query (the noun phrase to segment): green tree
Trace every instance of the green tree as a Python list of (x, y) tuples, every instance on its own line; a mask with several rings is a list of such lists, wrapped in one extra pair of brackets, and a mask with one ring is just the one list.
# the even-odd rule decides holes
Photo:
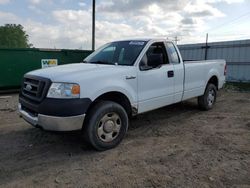
[(0, 26), (0, 48), (29, 48), (33, 46), (33, 45), (29, 43), (28, 38), (29, 38), (28, 34), (24, 30), (23, 26), (19, 24), (5, 24), (4, 26)]

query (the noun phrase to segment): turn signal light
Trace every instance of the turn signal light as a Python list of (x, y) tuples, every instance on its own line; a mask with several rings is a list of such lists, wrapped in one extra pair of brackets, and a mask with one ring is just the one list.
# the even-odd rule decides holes
[(78, 85), (73, 85), (71, 90), (72, 94), (76, 94), (74, 95), (80, 94), (80, 86)]

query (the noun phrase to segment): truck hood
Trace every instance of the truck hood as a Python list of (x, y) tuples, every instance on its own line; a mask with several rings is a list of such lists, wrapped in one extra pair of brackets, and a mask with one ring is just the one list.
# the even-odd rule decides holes
[(110, 73), (114, 73), (113, 70), (117, 73), (126, 71), (124, 71), (130, 69), (134, 66), (128, 66), (108, 65), (93, 64), (83, 63), (76, 63), (72, 64), (62, 65), (59, 66), (42, 69), (40, 69), (26, 73), (29, 75), (33, 75), (48, 78), (53, 82), (75, 82), (80, 79), (79, 78), (83, 79), (87, 77), (93, 77), (93, 75), (98, 75), (102, 74), (106, 75), (108, 73), (110, 76)]

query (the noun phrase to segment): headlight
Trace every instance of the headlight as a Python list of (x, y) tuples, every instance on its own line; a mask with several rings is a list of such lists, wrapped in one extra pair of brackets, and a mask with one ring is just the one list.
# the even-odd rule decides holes
[(78, 84), (68, 83), (52, 83), (52, 85), (51, 85), (47, 95), (48, 98), (80, 98), (80, 86)]

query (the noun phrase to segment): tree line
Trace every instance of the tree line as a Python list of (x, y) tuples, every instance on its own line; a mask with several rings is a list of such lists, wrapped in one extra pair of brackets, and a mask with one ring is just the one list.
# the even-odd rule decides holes
[(0, 26), (0, 48), (29, 48), (34, 46), (30, 43), (29, 42), (29, 37), (22, 25), (18, 24), (6, 24), (2, 26)]

